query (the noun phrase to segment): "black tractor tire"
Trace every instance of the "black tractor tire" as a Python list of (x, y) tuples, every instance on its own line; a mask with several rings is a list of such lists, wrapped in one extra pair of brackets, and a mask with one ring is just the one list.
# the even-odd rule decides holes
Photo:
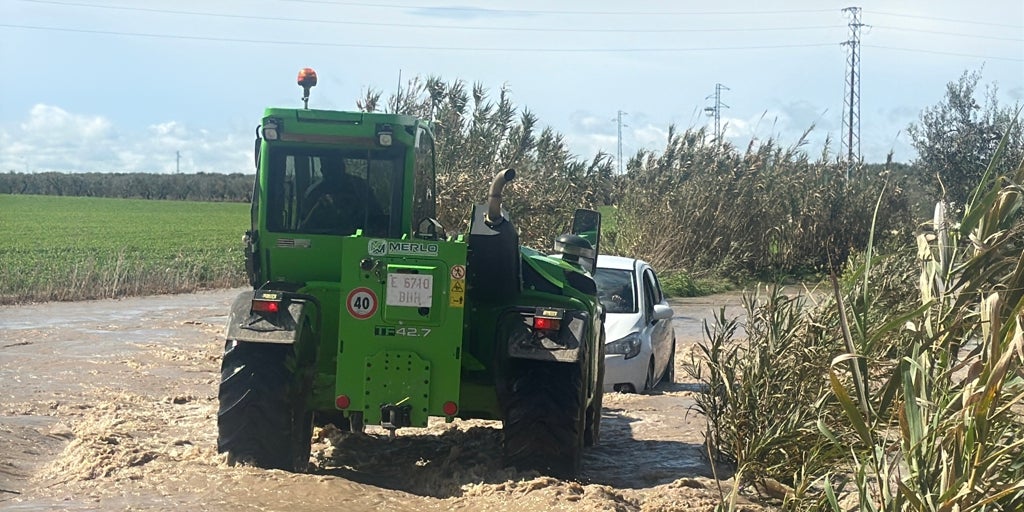
[(329, 424), (333, 425), (343, 432), (349, 432), (351, 429), (351, 423), (349, 419), (345, 417), (341, 411), (317, 411), (314, 415), (314, 426), (319, 427), (324, 427)]
[(603, 405), (604, 385), (605, 363), (604, 338), (602, 334), (598, 357), (598, 373), (595, 394), (591, 404), (587, 409), (583, 443), (584, 447), (591, 447), (600, 443), (600, 431)]
[(504, 412), (503, 449), (507, 462), (520, 470), (533, 469), (558, 478), (571, 479), (576, 477), (580, 469), (586, 418), (585, 389), (580, 364), (517, 360), (507, 384), (503, 405)]
[(302, 472), (308, 471), (314, 414), (305, 407), (305, 387), (290, 368), (296, 367), (293, 345), (237, 342), (229, 342), (222, 360), (218, 418), (218, 452), (227, 453), (229, 464), (249, 464), (262, 468)]

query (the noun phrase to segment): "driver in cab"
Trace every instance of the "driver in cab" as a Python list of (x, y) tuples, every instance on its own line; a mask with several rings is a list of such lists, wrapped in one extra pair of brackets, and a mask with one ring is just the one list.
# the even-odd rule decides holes
[(322, 179), (310, 185), (304, 195), (303, 206), (306, 212), (300, 225), (304, 229), (341, 235), (350, 235), (355, 233), (357, 229), (363, 228), (370, 191), (364, 181), (347, 173), (344, 161), (338, 160), (331, 165), (325, 165), (322, 169)]

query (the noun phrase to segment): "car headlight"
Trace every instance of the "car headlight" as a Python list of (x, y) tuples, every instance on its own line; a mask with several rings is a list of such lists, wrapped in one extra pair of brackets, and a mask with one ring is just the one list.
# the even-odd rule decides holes
[(641, 347), (641, 339), (639, 333), (634, 332), (624, 337), (606, 344), (605, 350), (606, 354), (621, 354), (625, 356), (625, 359), (629, 359), (638, 355)]

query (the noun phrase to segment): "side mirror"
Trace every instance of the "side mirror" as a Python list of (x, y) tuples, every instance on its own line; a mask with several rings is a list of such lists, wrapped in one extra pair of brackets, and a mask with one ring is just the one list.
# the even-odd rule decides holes
[(589, 241), (579, 235), (569, 234), (563, 234), (556, 239), (554, 243), (554, 251), (562, 255), (562, 259), (571, 263), (577, 263), (589, 273), (594, 273), (596, 266), (597, 253)]
[(671, 307), (665, 304), (655, 304), (653, 308), (653, 320), (670, 320), (674, 316), (674, 312)]
[(446, 236), (444, 229), (440, 223), (435, 218), (425, 218), (420, 222), (415, 234), (416, 238), (428, 240), (444, 240)]
[(260, 134), (261, 126), (257, 126), (256, 131), (256, 135), (254, 147), (254, 160), (255, 168), (258, 170), (260, 162), (260, 152), (262, 139)]
[(570, 233), (581, 237), (590, 243), (594, 250), (594, 259), (592, 265), (596, 267), (597, 256), (600, 252), (600, 248), (599, 244), (601, 227), (601, 214), (595, 210), (583, 209), (575, 209)]

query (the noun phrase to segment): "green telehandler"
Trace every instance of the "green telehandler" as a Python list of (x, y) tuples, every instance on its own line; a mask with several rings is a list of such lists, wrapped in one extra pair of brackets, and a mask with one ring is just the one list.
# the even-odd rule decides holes
[(366, 425), (380, 425), (393, 437), (399, 428), (427, 426), (428, 417), (490, 419), (503, 421), (503, 453), (508, 464), (566, 478), (578, 475), (583, 447), (598, 443), (601, 419), (604, 315), (591, 274), (597, 259), (601, 215), (591, 210), (576, 210), (570, 232), (555, 240), (555, 257), (519, 245), (517, 231), (500, 205), (503, 187), (516, 176), (511, 168), (496, 174), (484, 204), (474, 206), (468, 233), (449, 237), (435, 217), (435, 161), (432, 123), (404, 115), (308, 109), (309, 89), (316, 84), (316, 73), (308, 67), (299, 72), (304, 108), (267, 108), (257, 130), (251, 228), (244, 234), (246, 268), (253, 290), (239, 294), (229, 312), (219, 388), (218, 448), (231, 462), (294, 471), (308, 470), (313, 425), (331, 423), (353, 432), (363, 432)]

